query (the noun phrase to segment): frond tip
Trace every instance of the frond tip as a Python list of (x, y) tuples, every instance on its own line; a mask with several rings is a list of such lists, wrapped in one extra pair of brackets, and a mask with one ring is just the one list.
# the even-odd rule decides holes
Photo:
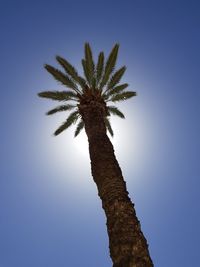
[(114, 106), (108, 106), (108, 112), (112, 114), (120, 117), (121, 118), (125, 118), (124, 114), (116, 107)]
[(66, 121), (55, 131), (54, 135), (56, 136), (68, 128), (74, 123), (77, 121), (79, 112), (77, 111), (73, 112), (68, 116), (68, 117)]
[(113, 96), (109, 101), (117, 102), (118, 101), (123, 101), (128, 99), (134, 96), (136, 96), (136, 92), (130, 91), (127, 91), (123, 92), (119, 94), (113, 95)]
[(106, 128), (112, 137), (114, 136), (114, 135), (110, 122), (108, 118), (106, 116), (105, 120), (105, 124)]
[(66, 111), (71, 110), (77, 106), (72, 105), (68, 104), (70, 105), (62, 105), (55, 108), (47, 112), (46, 115), (51, 115), (61, 111)]
[(77, 100), (78, 98), (77, 94), (71, 91), (44, 91), (37, 94), (39, 95), (37, 96), (50, 99), (60, 101)]
[(76, 130), (75, 131), (74, 137), (76, 137), (81, 131), (84, 127), (84, 123), (82, 119), (81, 119), (77, 126)]

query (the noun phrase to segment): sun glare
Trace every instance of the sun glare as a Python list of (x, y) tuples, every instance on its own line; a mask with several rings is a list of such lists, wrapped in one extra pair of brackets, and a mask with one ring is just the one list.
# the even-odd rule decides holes
[(74, 140), (74, 144), (78, 153), (82, 156), (85, 157), (89, 156), (88, 143), (87, 137), (84, 131), (82, 131)]

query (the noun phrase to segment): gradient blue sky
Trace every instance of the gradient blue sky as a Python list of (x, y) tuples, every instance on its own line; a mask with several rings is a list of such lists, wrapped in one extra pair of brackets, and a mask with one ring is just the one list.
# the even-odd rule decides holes
[(113, 141), (118, 159), (128, 186), (128, 190), (132, 199), (136, 205), (137, 214), (150, 247), (150, 252), (156, 267), (199, 267), (199, 248), (200, 226), (199, 201), (200, 175), (199, 109), (200, 61), (200, 8), (199, 1), (144, 1), (16, 1), (1, 0), (0, 4), (1, 104), (1, 129), (0, 133), (1, 147), (0, 208), (0, 267), (84, 267), (111, 267), (109, 256), (105, 219), (97, 193), (96, 187), (91, 178), (88, 154), (81, 151), (79, 141), (84, 139), (84, 134), (77, 139), (73, 139), (73, 128), (54, 139), (52, 133), (64, 118), (62, 113), (51, 118), (44, 115), (49, 108), (54, 107), (55, 103), (38, 98), (36, 94), (40, 91), (51, 89), (62, 89), (43, 68), (44, 63), (55, 65), (55, 54), (67, 57), (78, 69), (83, 55), (83, 45), (86, 40), (91, 43), (95, 57), (101, 49), (108, 53), (115, 42), (121, 43), (118, 65), (126, 64), (127, 68), (124, 81), (130, 83), (130, 89), (137, 90), (138, 96), (119, 106), (126, 115), (127, 120), (113, 119), (115, 134)]

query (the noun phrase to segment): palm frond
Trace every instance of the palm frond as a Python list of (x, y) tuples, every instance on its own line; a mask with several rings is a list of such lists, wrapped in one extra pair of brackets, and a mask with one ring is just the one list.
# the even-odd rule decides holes
[(102, 89), (108, 81), (110, 77), (110, 75), (114, 69), (116, 62), (119, 48), (119, 44), (116, 44), (111, 51), (111, 52), (107, 60), (105, 67), (104, 74), (102, 80), (100, 84), (100, 88), (102, 91)]
[(95, 75), (92, 79), (92, 83), (91, 86), (92, 84), (92, 89), (95, 90), (96, 90), (96, 86), (97, 84)]
[(98, 58), (98, 60), (96, 68), (96, 78), (97, 84), (98, 84), (102, 77), (102, 75), (104, 68), (104, 53), (102, 52), (100, 52)]
[(103, 98), (106, 100), (107, 99), (111, 96), (117, 94), (121, 92), (128, 87), (128, 84), (126, 83), (124, 84), (122, 84), (117, 86), (103, 94)]
[(77, 121), (79, 114), (79, 112), (77, 111), (72, 112), (70, 115), (69, 115), (67, 119), (54, 133), (55, 137), (56, 136), (68, 128), (74, 123)]
[(88, 75), (90, 82), (89, 82), (92, 86), (92, 81), (94, 77), (94, 73), (95, 65), (93, 59), (92, 51), (90, 46), (89, 43), (85, 43), (85, 63), (87, 67), (88, 73)]
[(82, 119), (81, 119), (77, 126), (76, 130), (75, 131), (74, 137), (76, 137), (84, 127), (84, 123)]
[(72, 100), (77, 101), (78, 99), (78, 97), (76, 93), (69, 91), (44, 91), (37, 94), (39, 95), (37, 96), (50, 99), (60, 101), (65, 101)]
[(123, 67), (119, 69), (119, 70), (114, 73), (109, 82), (107, 86), (107, 87), (106, 91), (113, 88), (115, 86), (117, 85), (115, 84), (118, 84), (122, 77), (126, 69), (126, 66), (123, 66)]
[(85, 89), (86, 85), (86, 81), (83, 77), (79, 76), (78, 77), (78, 82), (83, 90)]
[(47, 64), (43, 66), (45, 67), (45, 68), (55, 79), (63, 84), (68, 87), (76, 91), (77, 92), (79, 92), (76, 84), (66, 75), (59, 70)]
[(105, 119), (105, 124), (106, 128), (112, 137), (113, 137), (114, 134), (109, 120), (106, 116), (105, 118), (104, 121)]
[(82, 65), (84, 73), (84, 75), (89, 85), (90, 85), (91, 80), (90, 82), (90, 76), (88, 67), (85, 60), (83, 58), (82, 61)]
[(114, 115), (119, 116), (121, 118), (125, 118), (124, 114), (116, 107), (114, 106), (108, 106), (107, 108), (109, 113), (113, 114)]
[(85, 87), (86, 82), (85, 79), (78, 75), (78, 73), (76, 69), (65, 59), (59, 56), (56, 56), (56, 59), (65, 70), (67, 73), (68, 74), (72, 77), (72, 79), (78, 83), (82, 88), (83, 90)]
[(46, 115), (51, 115), (61, 111), (67, 111), (71, 110), (77, 106), (73, 105), (67, 104), (69, 105), (62, 105), (55, 108), (47, 112)]
[(128, 84), (126, 83), (124, 84), (122, 84), (115, 87), (108, 92), (108, 94), (116, 94), (122, 92), (124, 89), (128, 87)]
[(78, 73), (76, 69), (65, 59), (59, 56), (56, 56), (56, 59), (61, 66), (63, 67), (66, 72), (66, 73), (70, 75), (74, 81), (78, 81)]
[(128, 99), (134, 96), (136, 96), (136, 92), (128, 91), (124, 91), (126, 92), (123, 92), (120, 94), (113, 95), (109, 100), (110, 101), (116, 102), (119, 101), (123, 101)]

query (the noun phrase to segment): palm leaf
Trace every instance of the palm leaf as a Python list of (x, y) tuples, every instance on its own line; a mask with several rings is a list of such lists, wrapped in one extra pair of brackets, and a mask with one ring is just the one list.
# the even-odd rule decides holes
[(120, 93), (122, 91), (129, 86), (128, 85), (127, 83), (124, 84), (122, 84), (115, 87), (108, 92), (109, 95)]
[(61, 66), (63, 67), (67, 74), (68, 74), (72, 77), (74, 81), (78, 81), (78, 73), (76, 69), (65, 59), (59, 56), (56, 56), (56, 59)]
[(83, 90), (86, 88), (86, 81), (83, 77), (79, 76), (78, 77), (78, 82)]
[(126, 88), (128, 87), (128, 84), (126, 83), (124, 84), (122, 84), (117, 86), (103, 94), (104, 99), (107, 99), (111, 96), (117, 94), (121, 92)]
[(74, 123), (77, 121), (79, 113), (78, 111), (75, 111), (71, 113), (68, 117), (66, 121), (55, 131), (54, 135), (56, 136), (68, 128)]
[(77, 106), (73, 105), (69, 105), (71, 104), (67, 105), (62, 105), (55, 108), (51, 110), (46, 113), (47, 115), (51, 115), (61, 111), (65, 111), (69, 110), (67, 111), (71, 110)]
[(107, 86), (107, 90), (106, 91), (113, 88), (115, 86), (117, 85), (115, 84), (118, 84), (122, 77), (126, 69), (126, 66), (123, 66), (123, 67), (119, 69), (119, 70), (115, 72), (113, 76), (111, 78)]
[(39, 93), (38, 92), (38, 96), (45, 98), (51, 99), (53, 100), (64, 101), (73, 100), (77, 101), (78, 99), (78, 97), (76, 93), (69, 91), (44, 91)]
[(94, 76), (92, 79), (92, 83), (91, 86), (92, 84), (92, 89), (95, 90), (96, 90), (96, 84), (97, 86), (96, 78)]
[(89, 43), (85, 43), (85, 61), (86, 67), (88, 71), (88, 76), (89, 80), (88, 81), (90, 85), (92, 85), (92, 81), (94, 77), (94, 65), (95, 67), (93, 60), (92, 51), (90, 47)]
[(109, 101), (113, 101), (114, 102), (126, 100), (134, 96), (136, 96), (136, 92), (128, 91), (124, 92), (123, 92), (120, 94), (113, 95), (112, 98), (109, 99)]
[(72, 78), (72, 79), (78, 83), (79, 83), (79, 84), (82, 88), (83, 90), (85, 87), (86, 81), (80, 76), (78, 74), (77, 70), (65, 59), (59, 56), (56, 56), (57, 61), (60, 63), (60, 64), (65, 70)]
[(112, 137), (114, 135), (110, 122), (108, 118), (103, 119), (105, 120), (105, 124), (106, 128)]
[(51, 66), (46, 64), (45, 66), (44, 66), (47, 71), (58, 81), (70, 88), (76, 91), (77, 93), (78, 91), (78, 89), (75, 83), (66, 75), (62, 73), (62, 72), (55, 68)]
[(76, 130), (75, 131), (74, 137), (76, 137), (84, 127), (84, 123), (82, 119), (81, 119), (77, 126)]
[(96, 68), (96, 78), (97, 84), (98, 84), (102, 77), (103, 70), (104, 66), (104, 53), (102, 52), (100, 52), (98, 58), (98, 60)]
[(111, 52), (108, 58), (106, 63), (105, 68), (104, 74), (100, 85), (100, 89), (102, 90), (102, 89), (105, 85), (109, 79), (110, 75), (114, 69), (116, 62), (118, 53), (119, 45), (120, 44), (116, 44), (111, 51)]
[(90, 76), (88, 67), (84, 59), (82, 59), (82, 63), (84, 74), (85, 77), (89, 85), (90, 85)]
[(114, 115), (119, 116), (121, 118), (125, 118), (124, 114), (116, 107), (114, 106), (109, 106), (107, 107), (108, 111), (109, 112)]

